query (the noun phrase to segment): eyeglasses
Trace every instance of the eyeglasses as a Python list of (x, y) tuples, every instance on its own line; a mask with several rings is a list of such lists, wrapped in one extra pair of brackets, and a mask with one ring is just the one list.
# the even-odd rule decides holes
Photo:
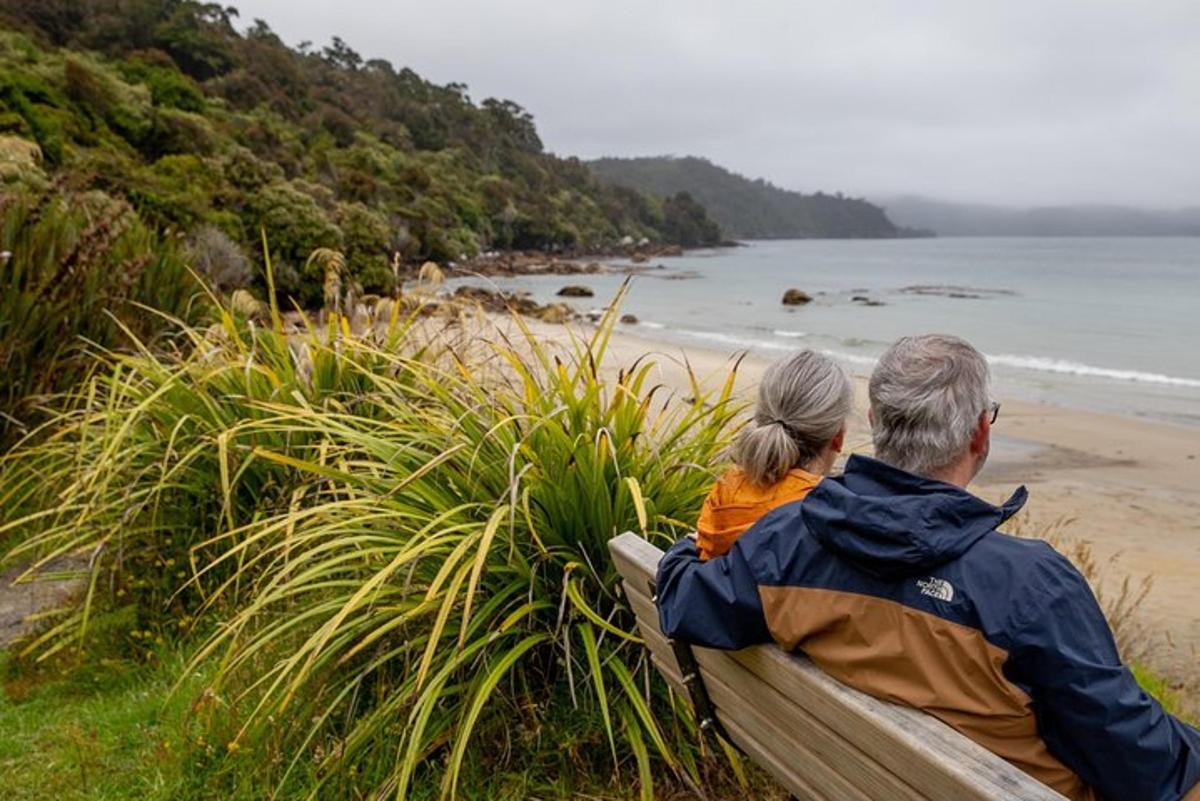
[(1001, 405), (998, 401), (992, 400), (984, 411), (985, 415), (990, 413), (990, 425), (995, 425), (999, 416)]

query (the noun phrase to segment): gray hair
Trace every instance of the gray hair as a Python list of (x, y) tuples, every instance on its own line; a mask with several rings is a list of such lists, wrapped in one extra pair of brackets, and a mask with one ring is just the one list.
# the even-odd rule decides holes
[(967, 448), (990, 401), (990, 375), (986, 358), (965, 340), (954, 336), (932, 334), (899, 339), (883, 354), (869, 380), (869, 399), (873, 418), (872, 431), (877, 458), (903, 470), (928, 476), (956, 462)]
[(763, 486), (777, 482), (791, 469), (805, 463), (820, 454), (842, 428), (851, 409), (853, 392), (849, 376), (836, 362), (812, 350), (804, 350), (772, 364), (765, 373), (759, 387), (756, 415), (739, 433), (732, 450), (733, 459), (753, 483)]

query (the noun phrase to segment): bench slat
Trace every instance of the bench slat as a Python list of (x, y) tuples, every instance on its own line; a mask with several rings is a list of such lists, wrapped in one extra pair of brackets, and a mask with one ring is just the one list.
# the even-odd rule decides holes
[[(724, 653), (697, 648), (695, 652), (707, 689), (724, 725), (735, 720), (755, 737), (777, 759), (794, 761), (798, 751), (814, 774), (829, 772), (827, 765), (839, 765), (845, 780), (831, 779), (818, 782), (829, 798), (870, 799), (888, 798), (898, 801), (920, 801), (923, 797), (892, 771), (888, 770), (792, 700), (758, 678)], [(660, 631), (655, 630), (645, 638), (657, 664), (661, 664), (659, 653), (671, 653), (671, 647)], [(654, 607), (647, 596), (630, 593), (629, 600), (639, 618), (654, 614)], [(830, 791), (843, 780), (849, 788), (835, 795)], [(763, 718), (753, 710), (771, 710), (770, 720)], [(673, 681), (679, 672), (672, 669), (670, 677)]]
[[(746, 732), (735, 719), (722, 715), (722, 723), (733, 742), (756, 763), (764, 767), (800, 801), (823, 801), (826, 797), (815, 790), (810, 782), (801, 778), (794, 770), (768, 751)], [(673, 656), (673, 652), (660, 631), (652, 631), (646, 644), (651, 654), (651, 662), (678, 695), (687, 698), (688, 692)], [(669, 663), (662, 661), (663, 654), (671, 658)]]
[[(1016, 797), (1026, 801), (1065, 801), (1063, 797), (939, 721), (918, 711), (883, 702), (838, 683), (802, 656), (787, 654), (771, 644), (733, 652), (694, 648), (720, 720), (740, 747), (797, 795), (839, 801), (861, 795), (847, 795), (838, 782), (816, 782), (799, 774), (815, 754), (821, 761), (822, 775), (833, 766), (867, 797), (924, 798), (940, 801), (979, 801)], [(649, 596), (650, 583), (662, 551), (634, 534), (624, 534), (610, 542), (610, 550), (624, 581), (625, 591), (656, 665), (675, 683), (680, 674), (671, 649), (658, 626), (657, 613)], [(748, 721), (742, 709), (758, 709), (756, 721)], [(823, 794), (812, 796), (814, 784)]]

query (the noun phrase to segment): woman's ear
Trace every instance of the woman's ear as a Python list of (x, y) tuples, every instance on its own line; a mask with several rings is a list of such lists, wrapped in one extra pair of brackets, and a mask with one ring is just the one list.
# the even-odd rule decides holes
[(846, 427), (844, 424), (830, 442), (830, 448), (835, 453), (841, 453), (844, 446), (846, 431)]

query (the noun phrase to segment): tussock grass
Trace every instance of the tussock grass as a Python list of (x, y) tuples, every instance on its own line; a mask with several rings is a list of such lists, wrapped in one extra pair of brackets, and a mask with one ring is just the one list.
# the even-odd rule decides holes
[(233, 790), (270, 787), (283, 794), (412, 797), (461, 794), (460, 776), (510, 767), (529, 756), (514, 736), (534, 737), (538, 749), (553, 748), (561, 721), (577, 716), (602, 738), (585, 752), (594, 775), (640, 775), (642, 797), (650, 798), (655, 775), (685, 786), (702, 780), (703, 753), (690, 720), (647, 665), (605, 547), (609, 537), (630, 528), (666, 543), (690, 528), (734, 427), (733, 376), (713, 394), (692, 386), (693, 403), (674, 402), (664, 388), (650, 385), (651, 364), (630, 364), (613, 382), (599, 379), (620, 298), (593, 336), (554, 353), (519, 321), (485, 335), (399, 317), (359, 338), (335, 315), (327, 328), (285, 334), (277, 309), (266, 329), (222, 307), (218, 324), (204, 331), (179, 324), (185, 346), (171, 352), (107, 353), (104, 364), (43, 431), (0, 461), (0, 499), (22, 514), (0, 527), (15, 542), (7, 561), (31, 560), (30, 571), (64, 553), (88, 554), (88, 593), (22, 650), (27, 659), (58, 659), (86, 645), (90, 618), (121, 604), (134, 609), (139, 636), (180, 632), (199, 638), (191, 669), (212, 676), (191, 714), (224, 745), (212, 771)]
[(110, 347), (125, 340), (124, 326), (145, 339), (159, 329), (160, 318), (137, 308), (140, 303), (175, 314), (185, 314), (196, 291), (177, 243), (146, 228), (130, 207), (99, 192), (75, 193), (53, 186), (42, 191), (25, 191), (9, 188), (0, 195), (0, 448), (22, 434), (36, 420), (36, 411), (44, 396), (69, 386), (88, 374), (93, 365), (86, 346)]

